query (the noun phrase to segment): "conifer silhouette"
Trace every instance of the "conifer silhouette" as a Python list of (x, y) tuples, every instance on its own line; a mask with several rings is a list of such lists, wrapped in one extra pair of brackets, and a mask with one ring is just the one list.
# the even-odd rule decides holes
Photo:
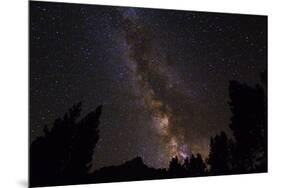
[(207, 161), (207, 162), (210, 166), (210, 174), (213, 175), (224, 175), (229, 173), (230, 171), (230, 162), (231, 158), (230, 149), (230, 144), (228, 139), (225, 133), (221, 131), (220, 135), (216, 135), (213, 139), (213, 137), (211, 137), (210, 142), (210, 146), (209, 157)]
[(251, 87), (245, 84), (242, 84), (236, 81), (230, 81), (229, 92), (231, 101), (230, 99), (229, 105), (233, 115), (231, 119), (230, 128), (233, 132), (235, 140), (233, 151), (233, 171), (236, 173), (247, 173), (261, 171), (266, 171), (267, 167), (267, 118), (266, 95), (264, 89), (259, 85), (254, 86), (256, 87)]
[(88, 172), (91, 167), (90, 161), (91, 162), (94, 149), (99, 137), (98, 133), (99, 118), (101, 114), (102, 107), (100, 106), (93, 112), (91, 112), (79, 121), (77, 120), (80, 116), (82, 103), (81, 102), (74, 105), (65, 114), (63, 119), (59, 118), (55, 120), (53, 127), (49, 131), (46, 126), (44, 129), (44, 135), (38, 138), (31, 144), (30, 153), (30, 182), (31, 186), (58, 185), (65, 184), (66, 182), (73, 183), (84, 181), (87, 177)]

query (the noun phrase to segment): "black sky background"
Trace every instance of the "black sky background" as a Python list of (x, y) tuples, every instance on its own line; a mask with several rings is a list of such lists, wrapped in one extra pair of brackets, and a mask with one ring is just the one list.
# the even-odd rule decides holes
[[(166, 167), (174, 151), (186, 155), (198, 152), (202, 153), (205, 158), (208, 153), (208, 146), (210, 137), (224, 130), (231, 136), (228, 126), (231, 115), (228, 104), (229, 99), (228, 92), (229, 80), (237, 80), (253, 86), (260, 81), (260, 73), (267, 70), (267, 17), (261, 16), (166, 10), (57, 3), (30, 2), (30, 119), (31, 141), (42, 134), (44, 125), (51, 125), (55, 118), (62, 116), (66, 110), (76, 102), (83, 101), (83, 112), (86, 113), (96, 108), (100, 103), (104, 105), (100, 127), (100, 137), (93, 160), (95, 169), (105, 166), (120, 164), (137, 156), (141, 156), (146, 164), (155, 167)], [(168, 126), (163, 128), (161, 122)]]

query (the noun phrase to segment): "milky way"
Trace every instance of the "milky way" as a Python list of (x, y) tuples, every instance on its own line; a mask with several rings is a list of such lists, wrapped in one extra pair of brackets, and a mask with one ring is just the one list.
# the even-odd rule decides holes
[(260, 81), (260, 73), (267, 70), (267, 19), (263, 16), (256, 16), (212, 13), (121, 7), (39, 2), (32, 2), (30, 8), (30, 113), (31, 141), (42, 134), (44, 125), (52, 126), (52, 122), (58, 117), (63, 116), (64, 112), (76, 102), (83, 101), (83, 114), (95, 109), (98, 105), (103, 104), (103, 111), (99, 127), (100, 131), (100, 137), (93, 158), (93, 170), (110, 165), (119, 165), (137, 156), (141, 156), (147, 165), (155, 167), (167, 167), (171, 158), (176, 156), (181, 160), (193, 153), (200, 152), (205, 159), (208, 155), (210, 137), (224, 130), (231, 138), (231, 132), (228, 127), (231, 115), (228, 104), (229, 99), (228, 88), (230, 79), (253, 85)]
[[(175, 109), (174, 103), (169, 103), (169, 98), (173, 101), (177, 100), (177, 92), (169, 92), (173, 90), (173, 81), (168, 78), (172, 76), (168, 69), (166, 61), (158, 57), (158, 54), (162, 52), (159, 49), (159, 45), (153, 43), (148, 29), (142, 24), (138, 22), (138, 15), (134, 9), (127, 9), (123, 14), (123, 24), (124, 28), (123, 39), (125, 42), (127, 47), (125, 53), (130, 71), (141, 91), (143, 103), (144, 107), (148, 109), (152, 118), (152, 123), (160, 137), (163, 143), (163, 152), (167, 153), (166, 160), (169, 160), (173, 157), (177, 156), (182, 160), (187, 157), (187, 147), (184, 141), (184, 135), (179, 129), (175, 120), (177, 116)], [(161, 95), (166, 92), (165, 96)], [(161, 93), (157, 92), (159, 89)]]

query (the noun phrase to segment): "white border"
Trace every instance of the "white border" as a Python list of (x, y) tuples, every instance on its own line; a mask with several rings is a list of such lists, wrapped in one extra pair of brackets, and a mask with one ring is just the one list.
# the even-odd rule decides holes
[[(166, 188), (171, 187), (205, 187), (212, 188), (227, 187), (231, 188), (244, 187), (280, 187), (281, 184), (279, 180), (281, 168), (280, 142), (281, 124), (280, 119), (281, 93), (280, 62), (281, 26), (280, 21), (281, 15), (280, 6), (277, 0), (205, 0), (134, 0), (66, 0), (60, 2), (68, 2), (94, 4), (113, 5), (156, 8), (161, 8), (202, 11), (236, 13), (269, 15), (269, 120), (269, 174), (240, 175), (200, 178), (195, 178), (133, 182), (121, 183), (94, 184), (90, 185), (70, 186), (65, 187), (98, 187), (102, 188), (113, 187), (119, 188), (134, 187), (138, 188), (146, 186), (157, 186)], [(27, 179), (27, 151), (28, 97), (28, 37), (28, 11), (28, 1), (24, 0), (6, 0), (1, 3), (0, 17), (1, 21), (0, 38), (0, 43), (1, 47), (0, 54), (1, 59), (0, 64), (1, 100), (0, 107), (0, 140), (0, 187), (26, 187)]]

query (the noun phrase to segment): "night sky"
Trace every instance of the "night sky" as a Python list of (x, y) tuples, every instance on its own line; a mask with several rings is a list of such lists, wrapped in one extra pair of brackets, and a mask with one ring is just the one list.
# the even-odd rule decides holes
[(151, 9), (74, 4), (30, 2), (30, 119), (31, 141), (42, 134), (45, 125), (51, 126), (55, 119), (64, 115), (68, 108), (79, 101), (83, 101), (83, 115), (95, 109), (98, 105), (103, 104), (100, 127), (100, 139), (97, 145), (93, 159), (94, 169), (111, 165), (118, 165), (137, 156), (141, 156), (147, 165), (155, 167), (167, 167), (169, 160), (176, 154), (181, 160), (192, 153), (200, 152), (206, 158), (208, 154), (210, 137), (223, 131), (227, 132), (231, 137), (231, 132), (228, 127), (230, 121), (231, 113), (228, 105), (229, 97), (228, 92), (229, 80), (237, 80), (252, 86), (260, 82), (260, 73), (267, 70), (267, 17), (259, 16)]

